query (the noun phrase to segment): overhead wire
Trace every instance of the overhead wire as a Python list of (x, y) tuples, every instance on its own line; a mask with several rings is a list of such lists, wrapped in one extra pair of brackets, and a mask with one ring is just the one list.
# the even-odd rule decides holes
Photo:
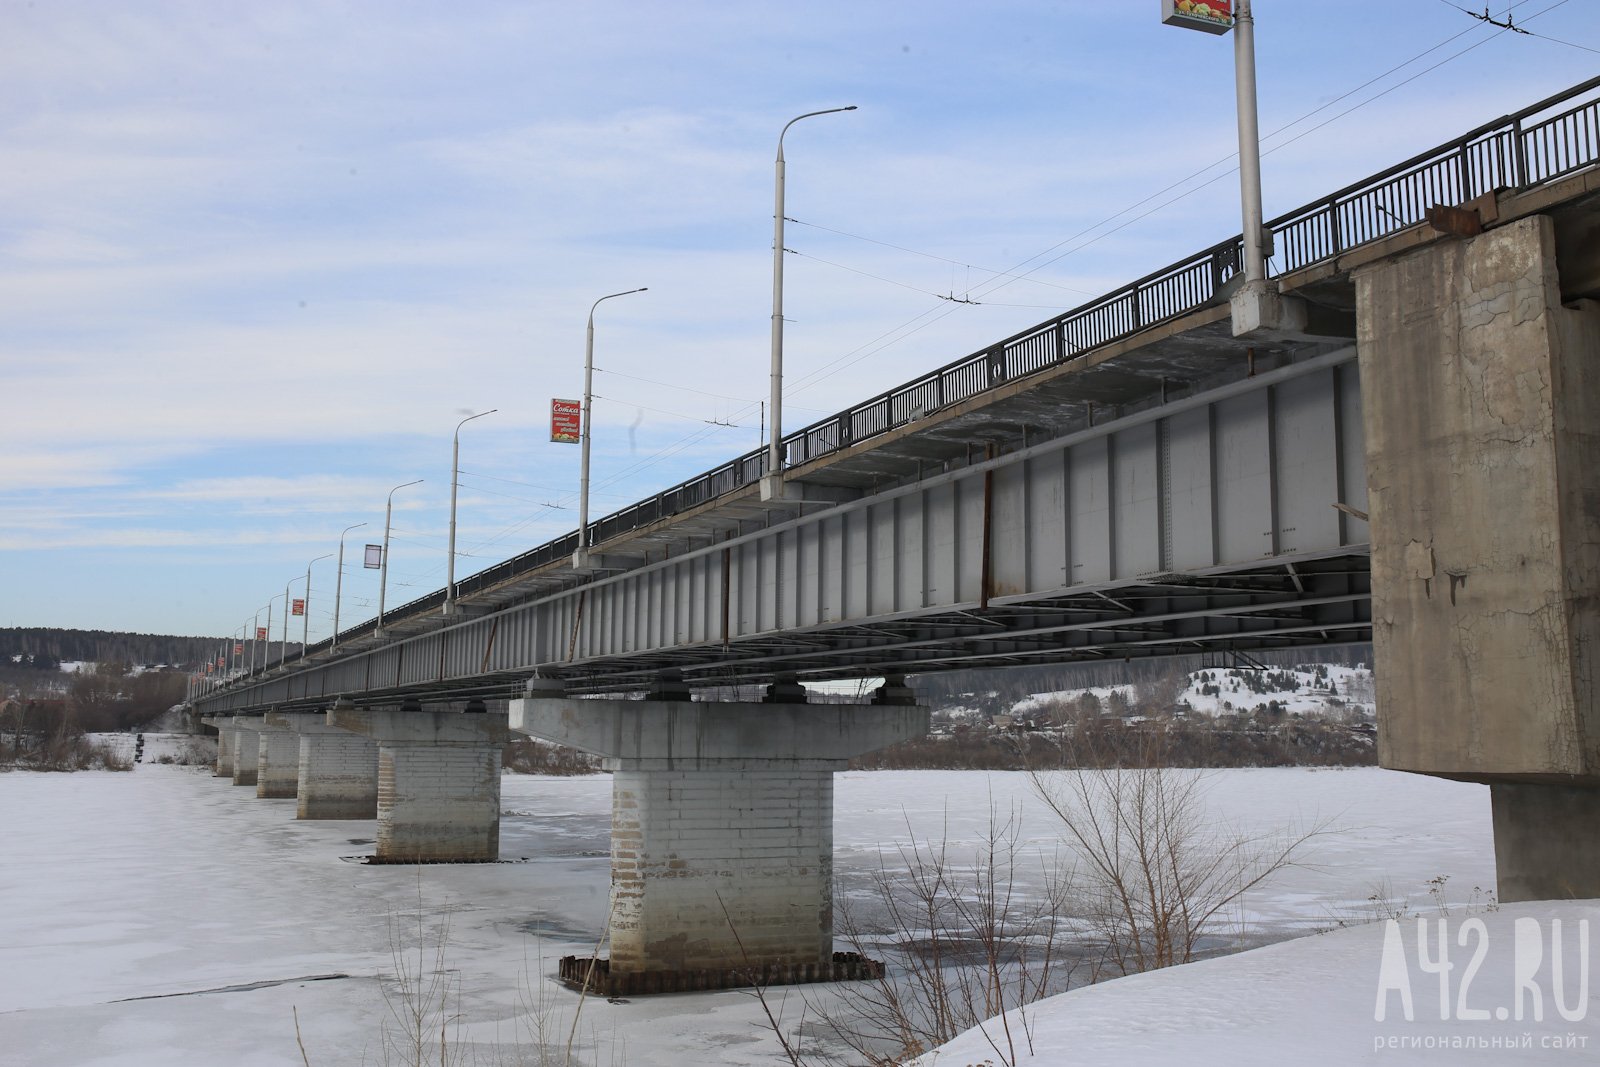
[(731, 424), (673, 411), (657, 408), (632, 401), (613, 397), (607, 397), (600, 394), (592, 394), (594, 399), (609, 399), (614, 403), (649, 411), (666, 416), (694, 422), (700, 422), (721, 428), (728, 428)]
[[(1088, 247), (1226, 177), (1232, 170), (1226, 171), (1184, 191), (1060, 254), (1027, 267), (1031, 263), (1115, 221), (1158, 198), (1235, 159), (1237, 154), (1233, 153), (1163, 187), (1129, 206), (1019, 262), (1007, 271), (997, 271), (813, 223), (794, 220), (798, 224), (991, 274), (992, 278), (978, 287), (979, 295), (993, 292), (1019, 281), (1028, 281), (1076, 292), (1084, 291), (1032, 278), (1032, 274)], [(934, 297), (942, 302), (796, 379), (790, 387), (790, 392), (800, 392), (815, 385), (854, 364), (905, 340), (952, 313), (962, 301), (910, 285), (826, 260), (814, 255), (786, 250), (834, 267)], [(673, 417), (705, 422), (709, 425), (614, 473), (601, 483), (601, 487), (610, 486), (692, 447), (729, 425), (635, 403), (634, 406)], [(1277, 151), (1408, 84), (1509, 31), (1509, 27), (1501, 26), (1498, 31), (1401, 81), (1278, 144), (1264, 150), (1263, 155)], [(1440, 42), (1264, 135), (1261, 141), (1266, 142), (1479, 28), (1472, 26)], [(560, 503), (541, 502), (538, 511), (490, 538), (473, 546), (477, 549), (490, 547), (539, 520), (548, 511), (564, 507)], [(613, 371), (603, 371), (617, 376), (737, 402), (743, 399)], [(1527, 31), (1528, 35), (1591, 51), (1600, 50)], [(1530, 21), (1565, 5), (1569, 0), (1558, 1), (1523, 20)], [(743, 401), (747, 406), (729, 418), (738, 418), (754, 410), (760, 402)], [(1006, 304), (996, 306), (1057, 310), (1051, 306)], [(1532, 0), (1517, 0), (1506, 9), (1507, 15)]]
[[(1004, 275), (1008, 272), (983, 267), (889, 242), (786, 216), (786, 221), (802, 226), (823, 231), (942, 262), (993, 275)], [(1029, 279), (1037, 284), (1060, 289), (1091, 297), (1098, 295), (1089, 291), (1037, 279)]]
[[(1023, 260), (1000, 278), (979, 286), (975, 291), (980, 296), (993, 292), (1080, 251), (1234, 173), (1232, 168), (1161, 202), (1122, 223), (1022, 272), (1022, 267), (1118, 219), (1153, 200), (1237, 158), (1235, 152), (1168, 185), (1124, 209)], [(912, 336), (956, 310), (953, 306), (932, 308), (802, 376), (792, 389), (797, 392), (820, 384), (825, 379)], [(1270, 140), (1345, 99), (1382, 80), (1481, 27), (1470, 26), (1264, 135), (1263, 142)], [(1476, 43), (1279, 144), (1265, 150), (1262, 155), (1270, 154), (1349, 114), (1507, 32), (1503, 28)], [(1531, 21), (1569, 2), (1559, 0), (1524, 20)], [(1532, 0), (1516, 0), (1505, 11), (1510, 12)]]

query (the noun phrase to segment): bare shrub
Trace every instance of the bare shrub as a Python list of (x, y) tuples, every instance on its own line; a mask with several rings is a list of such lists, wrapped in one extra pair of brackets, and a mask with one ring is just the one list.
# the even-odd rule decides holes
[(150, 762), (166, 765), (206, 767), (214, 766), (217, 759), (217, 740), (211, 737), (195, 736), (186, 740), (182, 746), (174, 753), (164, 753)]
[(405, 1067), (452, 1067), (465, 1062), (463, 1048), (452, 1037), (461, 1025), (459, 974), (446, 967), (452, 914), (447, 906), (437, 912), (430, 932), (428, 911), (424, 910), (419, 872), (417, 907), (414, 918), (389, 913), (389, 941), (393, 975), (385, 976), (380, 986), (389, 1017), (381, 1029), (384, 1064), (397, 1061)]
[(822, 1028), (871, 1065), (894, 1065), (941, 1045), (973, 1027), (981, 1027), (1001, 1065), (1016, 1063), (1020, 1048), (1032, 1049), (1025, 1011), (1014, 1019), (1006, 1013), (1068, 988), (1075, 965), (1065, 952), (1067, 882), (1048, 859), (1040, 872), (1041, 891), (1027, 892), (1018, 878), (1020, 822), (1014, 812), (1003, 818), (992, 810), (988, 829), (970, 857), (956, 857), (946, 837), (937, 842), (913, 840), (874, 873), (867, 909), (841, 906), (841, 936), (862, 956), (882, 956), (887, 966), (884, 978), (850, 985), (848, 996), (838, 1003), (807, 1002)]
[(587, 775), (600, 772), (599, 758), (572, 748), (534, 739), (509, 741), (503, 748), (502, 767), (517, 773), (563, 776)]
[(134, 765), (132, 757), (103, 742), (90, 740), (81, 733), (67, 729), (60, 729), (55, 733), (43, 739), (32, 739), (35, 743), (12, 751), (13, 765), (20, 769), (61, 772), (69, 772), (98, 769), (113, 771), (131, 771)]
[(1309, 840), (1327, 831), (1321, 824), (1308, 830), (1252, 835), (1218, 825), (1207, 811), (1204, 797), (1206, 776), (1201, 772), (1163, 767), (1158, 763), (1134, 768), (1033, 772), (1034, 787), (1053, 812), (1079, 860), (1079, 887), (1091, 931), (1103, 947), (1104, 966), (1119, 975), (1185, 963), (1197, 958), (1248, 893), (1288, 867), (1300, 865), (1299, 855)]

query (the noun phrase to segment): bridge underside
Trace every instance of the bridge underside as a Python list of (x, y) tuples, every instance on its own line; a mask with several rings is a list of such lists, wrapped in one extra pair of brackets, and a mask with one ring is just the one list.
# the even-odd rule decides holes
[(678, 669), (691, 685), (763, 682), (780, 673), (836, 678), (1202, 653), (1225, 654), (1369, 640), (1367, 557), (1355, 553), (1204, 574), (1177, 574), (1028, 601), (992, 602), (988, 607), (744, 639), (736, 645), (676, 648), (667, 654), (588, 663), (570, 688), (592, 692), (641, 689), (661, 670)]
[[(724, 646), (720, 642), (594, 659), (573, 670), (535, 662), (491, 674), (379, 685), (364, 660), (260, 685), (237, 710), (267, 702), (285, 709), (320, 707), (343, 691), (360, 704), (389, 704), (407, 696), (430, 702), (515, 697), (531, 673), (568, 677), (569, 692), (634, 692), (650, 688), (662, 671), (679, 670), (690, 687), (767, 682), (780, 675), (836, 679), (961, 669), (1205, 654), (1227, 659), (1267, 651), (1370, 641), (1368, 558), (1364, 550), (1316, 557), (1277, 558), (1255, 566), (1162, 576), (1030, 600), (1015, 599), (935, 614), (748, 637)], [(407, 643), (414, 659), (488, 655), (490, 649), (443, 648), (448, 630)], [(259, 691), (268, 685), (278, 689), (272, 696)]]

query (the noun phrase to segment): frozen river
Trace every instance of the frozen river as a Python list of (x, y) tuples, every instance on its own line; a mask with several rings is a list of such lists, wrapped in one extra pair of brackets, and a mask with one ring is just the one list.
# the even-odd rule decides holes
[[(591, 953), (606, 919), (610, 778), (504, 778), (501, 856), (520, 862), (466, 866), (366, 866), (374, 829), (370, 822), (296, 822), (293, 800), (264, 800), (198, 769), (143, 764), (130, 773), (0, 773), (0, 1066), (301, 1064), (295, 1024), (313, 1066), (386, 1063), (379, 1034), (390, 1014), (379, 981), (397, 970), (392, 949), (439, 945), (441, 924), (449, 923), (440, 968), (427, 948), (422, 970), (445, 972), (467, 1062), (511, 1062), (511, 1047), (531, 1039), (539, 1016), (564, 1040), (577, 997), (547, 979), (561, 955)], [(1494, 880), (1487, 788), (1385, 771), (1280, 769), (1213, 772), (1206, 789), (1214, 818), (1245, 831), (1329, 825), (1304, 856), (1311, 865), (1290, 870), (1247, 903), (1250, 939), (1324, 928), (1360, 915), (1379, 887), (1425, 902), (1429, 879), (1446, 878), (1446, 892), (1458, 900)], [(836, 788), (836, 872), (841, 896), (859, 900), (879, 862), (893, 864), (910, 836), (945, 838), (956, 855), (982, 839), (991, 810), (1019, 815), (1023, 851), (1049, 855), (1056, 847), (1055, 825), (1023, 773), (933, 772), (841, 773)], [(584, 1002), (577, 1043), (601, 1063), (738, 1064), (785, 1063), (751, 995), (729, 992)]]

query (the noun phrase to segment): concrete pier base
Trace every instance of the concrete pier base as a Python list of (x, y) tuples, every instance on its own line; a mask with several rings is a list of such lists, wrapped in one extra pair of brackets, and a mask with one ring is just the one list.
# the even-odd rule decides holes
[(237, 716), (234, 721), (233, 768), (233, 785), (255, 787), (258, 785), (260, 716)]
[(1497, 783), (1491, 785), (1495, 851), (1499, 900), (1505, 903), (1528, 900), (1591, 899), (1600, 893), (1600, 788), (1526, 783)]
[(281, 724), (294, 731), (297, 741), (297, 820), (349, 820), (372, 819), (377, 816), (378, 746), (374, 740), (327, 724), (325, 712), (307, 713), (275, 713), (267, 717), (268, 722)]
[(257, 796), (261, 798), (296, 798), (298, 787), (299, 737), (289, 726), (274, 721), (274, 714), (268, 713), (262, 720), (259, 733), (257, 769)]
[(505, 714), (353, 709), (336, 705), (327, 712), (327, 723), (374, 740), (377, 745), (377, 845), (373, 863), (490, 862), (498, 860), (501, 756), (506, 737)]
[(532, 697), (510, 702), (511, 730), (603, 755), (613, 776), (611, 976), (657, 972), (759, 973), (777, 967), (831, 977), (834, 960), (832, 920), (833, 776), (852, 756), (927, 732), (928, 710), (914, 706), (703, 703), (674, 700), (619, 701)]
[(233, 751), (237, 738), (236, 732), (233, 728), (231, 717), (223, 716), (208, 716), (201, 719), (203, 724), (213, 727), (218, 731), (218, 753), (214, 773), (214, 777), (233, 778)]
[(1491, 785), (1500, 900), (1600, 895), (1600, 658), (1600, 461), (1600, 306), (1586, 300), (1563, 305), (1553, 220), (1531, 215), (1467, 239), (1442, 242), (1356, 272), (1360, 366), (1369, 489), (1373, 633), (1376, 668), (1380, 760), (1383, 766)]

